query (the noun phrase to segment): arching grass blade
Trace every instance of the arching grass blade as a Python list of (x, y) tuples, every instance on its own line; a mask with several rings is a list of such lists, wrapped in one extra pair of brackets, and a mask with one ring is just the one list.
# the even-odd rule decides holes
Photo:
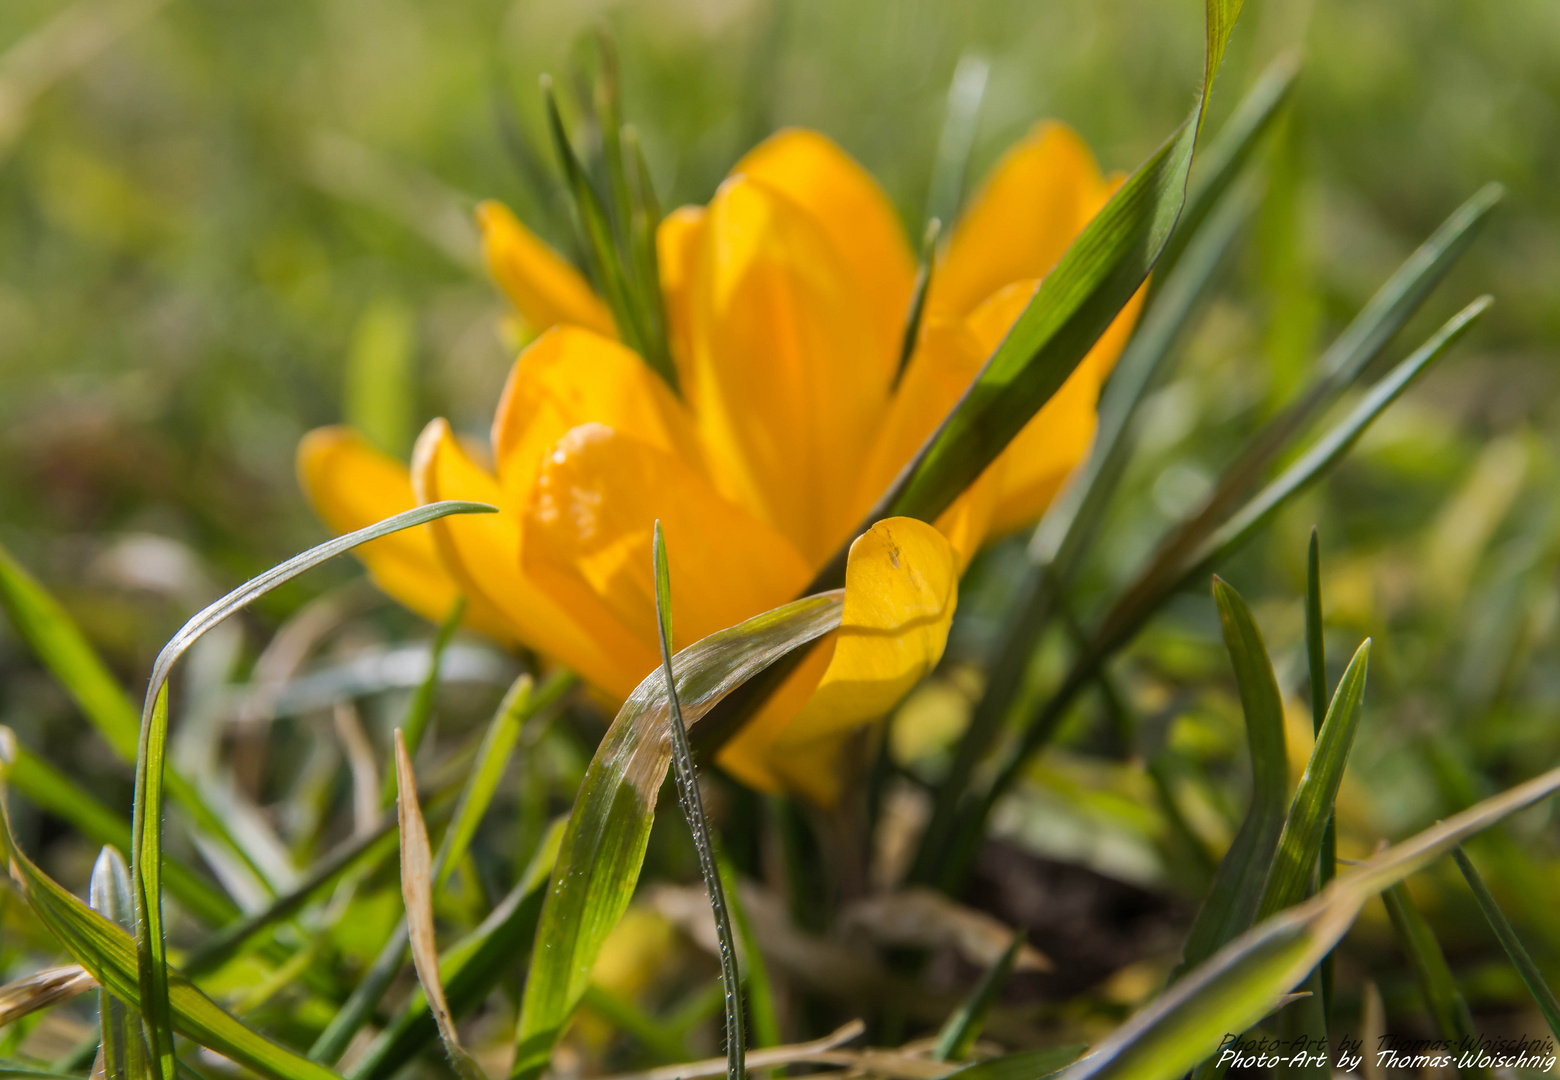
[(1008, 947), (983, 975), (980, 981), (945, 1023), (939, 1033), (931, 1056), (937, 1061), (959, 1061), (965, 1059), (979, 1036), (991, 1009), (1011, 976), (1017, 956), (1024, 943), (1025, 932), (1021, 929), (1014, 934)]
[(1466, 853), (1460, 846), (1453, 851), (1453, 856), (1486, 919), (1518, 972), (1555, 1036), (1560, 1041), (1560, 1005), (1538, 967), (1529, 954)]
[[(1476, 1046), (1479, 1040), (1469, 1008), (1459, 989), (1433, 930), (1413, 902), (1404, 885), (1399, 881), (1383, 891), (1383, 899), (1394, 929), (1415, 973), (1437, 1031), (1446, 1044), (1466, 1050)], [(1458, 1063), (1458, 1073), (1465, 1078), (1488, 1076), (1487, 1070)]]

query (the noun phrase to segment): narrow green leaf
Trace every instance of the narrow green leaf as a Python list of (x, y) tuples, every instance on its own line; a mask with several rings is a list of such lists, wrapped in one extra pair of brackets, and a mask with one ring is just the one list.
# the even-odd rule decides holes
[(1234, 589), (1216, 577), (1213, 588), (1225, 641), (1236, 675), (1253, 769), (1252, 800), (1246, 816), (1217, 871), (1209, 893), (1188, 936), (1179, 971), (1190, 970), (1249, 927), (1256, 916), (1284, 824), (1285, 802), (1289, 791), (1282, 700), (1262, 636), (1245, 602)]
[(933, 1059), (939, 1061), (960, 1061), (967, 1057), (982, 1029), (989, 1013), (1011, 976), (1017, 956), (1024, 943), (1025, 933), (1021, 928), (1015, 933), (1009, 946), (984, 974), (968, 996), (948, 1019), (940, 1030), (932, 1052)]
[(908, 309), (894, 381), (896, 388), (915, 352), (924, 315), (925, 304), (935, 266), (936, 247), (941, 230), (941, 220), (934, 217), (929, 220), (923, 233), (919, 263), (910, 305)]
[[(146, 1053), (139, 1017), (130, 1011), (107, 990), (99, 987), (99, 1012), (100, 1048), (104, 1076), (109, 1080), (143, 1080), (147, 1073)], [(93, 868), (89, 886), (89, 905), (105, 918), (129, 932), (134, 926), (134, 904), (129, 870), (119, 852), (110, 846), (104, 846)]]
[(773, 987), (760, 943), (743, 904), (735, 871), (722, 853), (717, 852), (718, 863), (733, 925), (741, 939), (745, 970), (743, 976), (747, 1005), (752, 1021), (754, 1045), (760, 1048), (779, 1046), (781, 1041), (781, 1030), (775, 1003)]
[(205, 608), (185, 624), (163, 648), (154, 663), (140, 725), (131, 836), (131, 874), (135, 890), (138, 939), (139, 1003), (145, 1020), (153, 1080), (174, 1080), (174, 1070), (166, 947), (162, 923), (162, 864), (161, 839), (162, 793), (167, 732), (167, 680), (175, 663), (201, 636), (266, 592), (315, 566), (362, 543), (452, 514), (497, 512), (495, 507), (480, 503), (445, 501), (422, 506), (321, 544), (267, 571)]
[[(1306, 645), (1314, 732), (1319, 737), (1325, 719), (1329, 701), (1320, 579), (1320, 554), (1318, 529), (1312, 528), (1308, 551), (1306, 609)], [(1318, 886), (1325, 886), (1336, 874), (1336, 826), (1334, 817), (1329, 817), (1324, 833), (1318, 869)], [(1335, 956), (1329, 954), (1320, 968), (1320, 985), (1324, 1020), (1330, 1023), (1335, 979)]]
[(1471, 861), (1460, 846), (1453, 851), (1454, 858), (1487, 921), (1518, 972), (1555, 1036), (1560, 1040), (1560, 1005), (1545, 979)]
[[(142, 1011), (137, 943), (126, 931), (113, 924), (41, 872), (15, 844), (8, 817), (3, 817), (3, 846), (29, 906), (69, 954), (109, 992), (133, 1010)], [(333, 1080), (335, 1074), (266, 1039), (222, 1010), (177, 970), (168, 971), (170, 1009), (175, 1029), (194, 1041), (271, 1080)]]
[(1074, 1044), (1010, 1054), (971, 1065), (950, 1074), (944, 1080), (1045, 1080), (1078, 1059), (1087, 1048), (1086, 1044)]
[(957, 219), (961, 206), (969, 159), (977, 130), (981, 104), (987, 84), (991, 65), (984, 57), (967, 52), (959, 58), (949, 87), (943, 123), (938, 141), (927, 198), (926, 220), (946, 222), (951, 226)]
[(1259, 918), (1300, 902), (1310, 891), (1323, 846), (1324, 838), (1361, 715), (1371, 642), (1368, 637), (1359, 647), (1341, 679), (1284, 823), (1284, 828), (1263, 895)]
[[(638, 878), (659, 789), (670, 763), (669, 706), (663, 674), (655, 671), (636, 688), (618, 714), (587, 769), (571, 815), (537, 935), (518, 1023), (514, 1078), (530, 1080), (546, 1068), (553, 1045), (583, 992), (600, 946), (625, 909)], [(838, 626), (843, 596), (838, 590), (797, 601), (695, 642), (673, 658), (678, 703), (686, 723), (697, 723), (723, 696), (788, 653)]]
[[(505, 973), (512, 973), (517, 955), (522, 955), (534, 936), (543, 903), (544, 889), (553, 870), (562, 841), (566, 822), (558, 818), (548, 830), (521, 879), (478, 928), (450, 948), (440, 962), (440, 973), (452, 1015), (459, 1019), (480, 1005)], [(351, 1080), (386, 1080), (437, 1037), (437, 1030), (422, 994), (415, 994), (355, 1065)]]
[(670, 714), (672, 760), (680, 802), (690, 828), (717, 931), (722, 981), (725, 989), (726, 1043), (728, 1080), (744, 1080), (746, 1044), (741, 985), (733, 931), (714, 850), (714, 840), (706, 818), (679, 701), (672, 661), (672, 618), (669, 573), (663, 532), (659, 520), (655, 521), (652, 548), (656, 595), (656, 607), (663, 678)]
[(1325, 890), (1306, 902), (1276, 914), (1228, 944), (1095, 1046), (1090, 1055), (1059, 1074), (1059, 1080), (1174, 1080), (1217, 1051), (1229, 1032), (1242, 1032), (1271, 1012), (1337, 943), (1352, 924), (1366, 900), (1427, 865), (1470, 836), (1560, 790), (1560, 769), (1553, 770), (1460, 813), (1338, 876)]
[[(572, 673), (561, 670), (550, 675), (540, 688), (535, 688), (531, 676), (523, 674), (516, 679), (504, 696), (483, 738), (467, 784), (460, 795), (451, 824), (444, 834), (436, 860), (436, 876), (433, 888), (436, 894), (443, 889), (455, 867), (459, 864), (491, 802), (511, 756), (529, 722), (542, 715), (578, 681)], [(542, 726), (538, 725), (525, 741), (530, 745), (540, 737)]]
[(394, 751), (400, 848), (400, 874), (408, 938), (415, 970), (452, 1068), (462, 1080), (487, 1080), (484, 1072), (462, 1045), (447, 1003), (440, 974), (433, 912), (432, 857), (425, 824), (417, 797), (415, 777), (403, 733), (398, 728), (394, 734)]
[[(437, 630), (430, 650), (428, 672), (409, 699), (399, 728), (412, 754), (416, 753), (431, 721), (433, 698), (438, 684), (442, 659), (464, 616), (466, 605), (465, 597), (459, 595)], [(396, 796), (394, 761), (393, 753), (382, 784), (381, 801), (383, 807), (390, 808)]]
[[(1447, 1044), (1469, 1048), (1477, 1045), (1479, 1037), (1470, 1012), (1432, 929), (1414, 904), (1403, 883), (1395, 883), (1383, 891), (1383, 900), (1400, 943), (1410, 960), (1438, 1033)], [(1481, 1077), (1489, 1075), (1486, 1069), (1458, 1065), (1458, 1073), (1465, 1077)]]

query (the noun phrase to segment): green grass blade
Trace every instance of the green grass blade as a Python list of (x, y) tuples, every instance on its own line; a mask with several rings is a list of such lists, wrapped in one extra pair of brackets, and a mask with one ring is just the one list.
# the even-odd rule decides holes
[(1179, 971), (1192, 969), (1253, 923), (1284, 824), (1285, 803), (1289, 788), (1282, 700), (1262, 636), (1245, 602), (1234, 589), (1215, 577), (1213, 589), (1225, 642), (1237, 679), (1253, 771), (1252, 800), (1246, 816), (1218, 868), (1209, 893), (1188, 936)]
[(984, 57), (967, 52), (958, 61), (949, 86), (943, 124), (939, 136), (927, 198), (926, 219), (954, 224), (960, 211), (969, 160), (978, 124), (980, 109), (989, 78), (990, 64)]
[[(106, 990), (98, 987), (100, 1047), (104, 1076), (109, 1080), (143, 1080), (147, 1072), (144, 1042), (138, 1017)], [(89, 885), (89, 905), (105, 918), (129, 932), (134, 928), (134, 904), (129, 870), (119, 852), (111, 846), (104, 846), (94, 866)]]
[[(0, 546), (0, 605), (16, 630), (122, 761), (135, 762), (140, 722), (134, 706), (65, 609), (4, 548)], [(177, 771), (168, 772), (167, 789), (186, 812), (195, 826), (224, 844), (264, 879), (246, 851), (233, 837), (223, 820), (209, 807), (191, 783)]]
[(778, 1046), (782, 1040), (773, 986), (759, 941), (743, 904), (735, 871), (722, 853), (717, 852), (717, 860), (733, 925), (741, 939), (745, 966), (743, 981), (746, 992), (746, 1002), (752, 1023), (752, 1043), (759, 1048)]
[(914, 354), (923, 320), (926, 300), (935, 266), (936, 246), (941, 230), (941, 220), (935, 217), (929, 220), (923, 233), (919, 263), (905, 325), (894, 383), (897, 387)]
[[(46, 876), (15, 844), (8, 817), (4, 817), (3, 845), (27, 903), (66, 951), (108, 991), (133, 1010), (142, 1012), (138, 948), (135, 939)], [(183, 974), (170, 969), (168, 977), (170, 1011), (175, 1029), (194, 1041), (271, 1080), (333, 1080), (335, 1074), (273, 1042), (229, 1015), (194, 986)]]
[(658, 1022), (629, 1000), (593, 982), (587, 988), (581, 1002), (581, 1006), (631, 1037), (660, 1064), (672, 1064), (685, 1061), (691, 1056), (681, 1034)]
[(1339, 875), (1329, 887), (1304, 903), (1274, 915), (1225, 946), (1094, 1047), (1090, 1055), (1059, 1074), (1059, 1080), (1174, 1080), (1217, 1051), (1227, 1033), (1244, 1031), (1272, 1011), (1339, 941), (1367, 900), (1429, 864), (1472, 835), (1560, 790), (1560, 769), (1555, 769), (1456, 815)]
[(161, 650), (154, 664), (140, 726), (130, 849), (136, 902), (141, 1009), (146, 1022), (153, 1080), (173, 1080), (174, 1074), (166, 949), (162, 921), (162, 873), (161, 814), (167, 732), (167, 680), (176, 661), (205, 633), (270, 590), (329, 559), (363, 543), (455, 513), (495, 512), (496, 508), (480, 503), (446, 501), (415, 508), (312, 548), (245, 583), (192, 617)]
[(487, 1080), (484, 1072), (462, 1045), (447, 1003), (440, 974), (433, 913), (432, 858), (426, 827), (418, 801), (412, 764), (403, 734), (398, 728), (394, 737), (395, 768), (400, 846), (400, 875), (408, 938), (415, 970), (452, 1068), (462, 1080)]
[[(509, 688), (483, 738), (467, 784), (460, 795), (451, 824), (445, 832), (436, 859), (435, 895), (441, 891), (463, 857), (496, 792), (500, 780), (528, 722), (540, 716), (561, 698), (578, 681), (569, 671), (554, 672), (538, 689), (529, 675), (521, 675)], [(542, 734), (539, 728), (526, 741), (531, 744)]]
[(1259, 918), (1300, 902), (1309, 893), (1323, 847), (1323, 841), (1361, 716), (1371, 642), (1368, 638), (1360, 646), (1341, 680), (1288, 813), (1263, 897)]
[(932, 1052), (933, 1059), (939, 1061), (960, 1061), (967, 1057), (982, 1029), (989, 1013), (1011, 976), (1017, 956), (1024, 943), (1025, 932), (1021, 929), (1014, 934), (1010, 944), (985, 973), (969, 995), (948, 1019), (940, 1030)]
[[(521, 879), (478, 928), (450, 948), (440, 962), (440, 973), (451, 1014), (458, 1020), (481, 1004), (501, 978), (513, 971), (517, 954), (523, 954), (535, 933), (548, 881), (564, 836), (565, 820), (559, 819), (550, 827)], [(422, 995), (416, 993), (352, 1069), (351, 1080), (386, 1080), (437, 1037), (437, 1029)]]
[[(1383, 899), (1396, 934), (1414, 970), (1438, 1033), (1447, 1044), (1466, 1048), (1477, 1045), (1479, 1038), (1470, 1012), (1432, 929), (1412, 900), (1403, 884), (1397, 883), (1384, 890)], [(1459, 1067), (1459, 1074), (1465, 1077), (1487, 1076), (1487, 1069)]]
[[(638, 686), (618, 714), (587, 769), (562, 844), (552, 890), (548, 894), (526, 984), (517, 1031), (517, 1051), (512, 1075), (519, 1080), (531, 1080), (546, 1068), (552, 1047), (582, 994), (602, 943), (625, 909), (638, 879), (659, 789), (671, 761), (666, 729), (670, 718), (663, 674), (655, 671)], [(836, 591), (796, 601), (693, 643), (674, 658), (678, 704), (687, 723), (697, 723), (726, 694), (795, 649), (817, 639), (838, 625), (843, 597)]]
[(722, 982), (725, 990), (726, 1044), (728, 1080), (744, 1080), (746, 1044), (741, 985), (733, 930), (714, 850), (714, 840), (706, 818), (679, 700), (672, 662), (672, 620), (669, 573), (663, 532), (659, 520), (655, 521), (652, 549), (656, 595), (656, 608), (663, 679), (670, 715), (672, 762), (681, 803), (697, 853), (717, 933)]
[(1453, 851), (1453, 856), (1487, 921), (1519, 974), (1556, 1038), (1560, 1040), (1560, 1005), (1538, 967), (1529, 954), (1466, 853), (1459, 847)]
[[(428, 671), (407, 702), (400, 729), (411, 753), (416, 753), (431, 721), (433, 698), (438, 684), (440, 668), (443, 657), (464, 616), (466, 605), (465, 596), (459, 596), (439, 626), (431, 646)], [(394, 758), (392, 754), (382, 786), (381, 804), (385, 809), (392, 805), (396, 797)]]
[(1075, 1044), (1010, 1054), (971, 1065), (950, 1074), (946, 1080), (1045, 1080), (1078, 1059), (1087, 1048), (1086, 1044)]
[[(1306, 646), (1314, 733), (1319, 737), (1326, 715), (1329, 700), (1320, 578), (1321, 579), (1319, 533), (1313, 526), (1308, 548), (1305, 620)], [(1324, 887), (1335, 877), (1337, 864), (1335, 816), (1330, 816), (1324, 831), (1318, 869), (1318, 885)], [(1335, 982), (1335, 957), (1330, 953), (1320, 967), (1320, 986), (1324, 1021), (1330, 1024)]]

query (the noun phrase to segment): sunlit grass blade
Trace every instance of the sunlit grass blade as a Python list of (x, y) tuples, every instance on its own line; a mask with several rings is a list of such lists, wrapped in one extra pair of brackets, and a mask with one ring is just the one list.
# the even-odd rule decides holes
[[(659, 789), (670, 764), (666, 683), (660, 671), (644, 679), (621, 709), (587, 769), (570, 818), (532, 954), (517, 1031), (517, 1050), (512, 1075), (519, 1080), (531, 1080), (546, 1068), (552, 1048), (584, 990), (592, 964), (606, 936), (626, 908), (639, 875)], [(843, 594), (834, 591), (790, 603), (696, 642), (673, 657), (679, 706), (686, 723), (694, 724), (733, 689), (795, 649), (817, 639), (839, 624)]]
[(1021, 929), (1015, 933), (1009, 946), (987, 970), (968, 996), (948, 1019), (940, 1030), (931, 1056), (937, 1061), (959, 1061), (965, 1059), (979, 1036), (992, 1007), (1008, 982), (1020, 950), (1024, 943), (1025, 932)]
[(1127, 346), (1101, 396), (1098, 427), (1089, 458), (1047, 510), (1029, 542), (1029, 562), (1011, 588), (1014, 599), (1000, 634), (982, 693), (944, 779), (937, 787), (933, 816), (920, 844), (911, 879), (924, 882), (935, 880), (946, 862), (943, 857), (959, 801), (968, 794), (969, 781), (981, 759), (990, 751), (1020, 689), (1035, 645), (1054, 611), (1053, 577), (1064, 584), (1071, 580), (1083, 553), (1088, 550), (1134, 450), (1133, 419), (1196, 311), (1200, 310), (1238, 235), (1250, 216), (1253, 200), (1249, 192), (1229, 200), (1200, 235)]
[[(516, 955), (522, 955), (534, 936), (545, 893), (564, 834), (565, 820), (557, 819), (548, 830), (521, 879), (475, 930), (449, 949), (440, 962), (440, 974), (451, 1014), (458, 1020), (478, 1006), (506, 973), (513, 971)], [(351, 1074), (353, 1080), (386, 1080), (438, 1035), (424, 997), (418, 994), (409, 1001), (357, 1062)]]
[[(133, 1010), (142, 1011), (137, 941), (47, 876), (16, 846), (7, 815), (0, 838), (25, 900), (62, 947), (106, 989)], [(276, 1044), (229, 1015), (177, 971), (169, 971), (170, 1012), (175, 1028), (192, 1040), (271, 1080), (332, 1080), (335, 1074)]]
[(1251, 806), (1215, 875), (1213, 885), (1188, 936), (1179, 972), (1196, 967), (1231, 939), (1248, 929), (1256, 917), (1284, 825), (1285, 802), (1288, 794), (1288, 773), (1282, 700), (1262, 636), (1247, 605), (1234, 589), (1215, 577), (1213, 589), (1225, 642), (1236, 676), (1253, 771)]
[[(71, 779), (18, 743), (8, 776), (10, 787), (40, 808), (68, 823), (93, 843), (128, 849), (132, 834), (131, 823), (118, 813), (106, 807), (84, 791)], [(212, 926), (218, 926), (240, 917), (241, 912), (232, 901), (209, 884), (206, 879), (173, 857), (165, 855), (165, 882), (168, 890), (191, 915)]]
[(1519, 974), (1556, 1038), (1560, 1041), (1560, 1005), (1537, 965), (1531, 957), (1475, 867), (1460, 846), (1453, 851), (1454, 858), (1487, 921)]
[(1227, 1033), (1244, 1031), (1276, 1007), (1348, 930), (1366, 901), (1442, 856), (1468, 837), (1560, 790), (1560, 769), (1556, 769), (1468, 809), (1344, 872), (1314, 898), (1271, 917), (1228, 944), (1094, 1047), (1089, 1056), (1057, 1075), (1064, 1080), (1175, 1080), (1214, 1052)]
[(968, 52), (960, 57), (949, 86), (943, 124), (940, 133), (927, 196), (926, 219), (954, 224), (960, 210), (970, 154), (973, 147), (980, 111), (990, 72), (990, 63), (984, 57)]
[(395, 774), (397, 785), (397, 806), (400, 842), (400, 879), (406, 914), (407, 933), (414, 967), (452, 1068), (464, 1080), (486, 1080), (485, 1073), (461, 1044), (445, 997), (440, 973), (433, 912), (433, 877), (432, 858), (426, 827), (418, 801), (412, 764), (402, 732), (398, 728), (394, 735)]
[(136, 904), (141, 1011), (145, 1019), (153, 1080), (175, 1080), (166, 950), (162, 908), (162, 793), (167, 735), (167, 681), (174, 664), (201, 636), (262, 595), (298, 575), (360, 544), (455, 513), (495, 513), (495, 507), (480, 503), (445, 501), (418, 507), (321, 544), (261, 574), (202, 610), (185, 624), (163, 648), (154, 663), (140, 725), (132, 821), (131, 872)]
[(969, 816), (961, 824), (960, 835), (969, 836), (979, 829), (1001, 796), (1006, 793), (1021, 774), (1026, 762), (1047, 742), (1066, 709), (1082, 689), (1089, 684), (1098, 665), (1120, 648), (1160, 606), (1194, 576), (1204, 573), (1242, 545), (1297, 495), (1321, 478), (1349, 450), (1369, 426), (1483, 314), (1492, 301), (1483, 296), (1459, 312), (1430, 339), (1376, 384), (1344, 418), (1322, 436), (1306, 453), (1243, 506), (1196, 551), (1183, 569), (1169, 575), (1150, 567), (1125, 589), (1103, 619), (1091, 645), (1071, 668), (1060, 686), (1027, 724), (1017, 746)]
[(1284, 823), (1284, 829), (1265, 888), (1259, 918), (1300, 902), (1309, 893), (1322, 850), (1324, 838), (1361, 716), (1371, 642), (1368, 637), (1359, 647), (1341, 679)]
[[(135, 762), (140, 721), (132, 702), (60, 603), (0, 546), (0, 602), (13, 626), (118, 756), (126, 762)], [(170, 793), (180, 804), (197, 828), (217, 839), (246, 862), (258, 874), (246, 851), (235, 841), (223, 820), (206, 804), (192, 784), (178, 772), (170, 771), (166, 781)]]
[[(436, 632), (430, 651), (427, 674), (408, 700), (401, 722), (400, 730), (411, 753), (416, 754), (431, 720), (433, 699), (440, 677), (440, 666), (445, 653), (464, 616), (467, 602), (463, 596), (458, 597)], [(388, 808), (396, 797), (393, 755), (381, 787), (381, 804)]]
[[(103, 1071), (107, 1080), (142, 1080), (146, 1074), (145, 1048), (138, 1015), (130, 1011), (107, 990), (99, 988), (99, 1023)], [(128, 932), (133, 931), (134, 905), (129, 869), (120, 853), (111, 846), (104, 846), (93, 868), (89, 886), (89, 903), (93, 909)]]
[[(1384, 890), (1382, 897), (1398, 939), (1410, 961), (1438, 1033), (1447, 1044), (1467, 1049), (1477, 1045), (1479, 1038), (1470, 1010), (1460, 991), (1433, 930), (1412, 900), (1403, 884), (1397, 883)], [(1486, 1076), (1487, 1070), (1459, 1065), (1458, 1072), (1465, 1077)]]
[(672, 619), (669, 573), (663, 532), (659, 520), (654, 524), (653, 547), (657, 619), (664, 685), (670, 714), (672, 761), (679, 797), (697, 853), (719, 941), (721, 976), (725, 991), (727, 1080), (743, 1080), (746, 1045), (741, 986), (734, 936), (714, 848), (714, 840), (706, 818), (678, 696), (672, 661)]

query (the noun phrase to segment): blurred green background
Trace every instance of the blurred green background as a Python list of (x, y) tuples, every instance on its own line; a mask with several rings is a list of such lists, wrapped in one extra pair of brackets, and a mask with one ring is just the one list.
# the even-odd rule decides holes
[[(324, 536), (293, 481), (293, 447), (315, 425), (371, 416), (378, 441), (403, 453), (425, 420), (443, 414), (469, 433), (484, 432), (510, 361), (500, 297), (481, 272), (470, 211), (479, 198), (501, 197), (542, 234), (561, 241), (554, 201), (536, 179), (541, 71), (568, 77), (595, 26), (610, 25), (621, 57), (626, 115), (639, 129), (664, 205), (704, 201), (740, 153), (778, 125), (810, 125), (832, 136), (879, 178), (911, 227), (920, 221), (950, 75), (970, 50), (992, 62), (969, 183), (1038, 118), (1057, 117), (1079, 129), (1108, 170), (1132, 170), (1187, 113), (1201, 72), (1202, 6), (1194, 0), (930, 0), (575, 3), (382, 0), (9, 0), (0, 7), (0, 540), (60, 595), (131, 686), (138, 688), (156, 648), (197, 604)], [(1560, 557), (1555, 435), (1560, 401), (1560, 7), (1551, 0), (1250, 0), (1214, 101), (1213, 129), (1269, 59), (1291, 47), (1304, 55), (1292, 116), (1268, 149), (1268, 190), (1241, 254), (1168, 383), (1146, 407), (1142, 448), (1118, 517), (1091, 563), (1094, 587), (1126, 577), (1166, 525), (1194, 505), (1249, 432), (1302, 385), (1317, 354), (1415, 245), (1484, 181), (1502, 181), (1509, 196), (1492, 224), (1391, 352), (1397, 357), (1478, 292), (1497, 296), (1492, 316), (1373, 431), (1345, 465), (1226, 571), (1257, 607), (1287, 690), (1299, 687), (1305, 531), (1320, 523), (1337, 667), (1365, 634), (1378, 638), (1367, 716), (1354, 766), (1370, 791), (1362, 827), (1397, 836), (1476, 794), (1507, 785), (1560, 756), (1556, 570)], [(1230, 693), (1188, 705), (1176, 687), (1228, 681), (1210, 605), (1201, 593), (1158, 622), (1122, 665), (1145, 711), (1177, 700), (1186, 720), (1171, 746), (1189, 761), (1234, 759), (1242, 739)], [(69, 704), (0, 628), (0, 714), (56, 762), (75, 760)], [(1052, 760), (1051, 789), (1122, 832), (1132, 816), (1083, 797), (1113, 782), (1069, 765), (1064, 751)], [(258, 619), (272, 622), (326, 582), (358, 573), (345, 562), (269, 599)], [(1541, 890), (1553, 875), (1547, 858), (1511, 870)], [(1000, 591), (1001, 550), (985, 563)]]

